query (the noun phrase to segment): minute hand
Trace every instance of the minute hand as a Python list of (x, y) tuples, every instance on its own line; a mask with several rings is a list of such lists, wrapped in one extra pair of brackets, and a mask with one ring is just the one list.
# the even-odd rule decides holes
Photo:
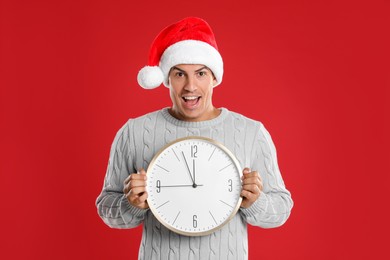
[(195, 158), (193, 161), (193, 182), (196, 183), (196, 179), (195, 168)]
[(189, 173), (191, 180), (193, 184), (194, 186), (195, 184), (195, 182), (193, 178), (190, 170), (186, 159), (183, 151), (182, 150), (182, 155), (184, 159), (188, 173)]

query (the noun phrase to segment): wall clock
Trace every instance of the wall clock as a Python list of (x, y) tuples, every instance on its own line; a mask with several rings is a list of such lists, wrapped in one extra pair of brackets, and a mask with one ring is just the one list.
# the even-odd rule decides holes
[(241, 180), (242, 170), (236, 158), (223, 144), (208, 138), (192, 136), (178, 139), (164, 146), (153, 158), (147, 169), (147, 181), (148, 203), (153, 214), (165, 227), (179, 234), (190, 236), (200, 236), (209, 234), (219, 229), (230, 221), (238, 211), (242, 200), (240, 196), (242, 185)]

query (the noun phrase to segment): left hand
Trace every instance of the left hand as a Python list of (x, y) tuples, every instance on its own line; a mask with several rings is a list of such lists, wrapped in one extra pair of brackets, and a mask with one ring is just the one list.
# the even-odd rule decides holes
[(250, 169), (246, 167), (243, 171), (242, 182), (242, 188), (241, 195), (243, 198), (241, 205), (242, 208), (248, 208), (259, 198), (260, 194), (263, 189), (262, 179), (257, 171), (250, 171)]
[(147, 179), (145, 170), (140, 168), (139, 173), (134, 173), (130, 174), (126, 179), (125, 178), (123, 191), (127, 199), (132, 206), (142, 209), (145, 209), (149, 208), (147, 201), (148, 195), (146, 191), (146, 179)]

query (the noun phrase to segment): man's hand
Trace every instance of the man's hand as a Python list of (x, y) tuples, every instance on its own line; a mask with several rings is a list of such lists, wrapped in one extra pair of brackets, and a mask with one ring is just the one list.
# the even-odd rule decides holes
[(146, 200), (148, 196), (147, 192), (146, 191), (146, 180), (147, 178), (146, 173), (144, 169), (139, 169), (139, 173), (135, 173), (131, 174), (125, 179), (124, 183), (124, 187), (123, 191), (130, 204), (135, 207), (142, 209), (145, 209), (150, 208), (149, 207)]
[(258, 199), (263, 188), (261, 177), (257, 171), (250, 171), (250, 169), (246, 167), (243, 171), (242, 182), (242, 190), (241, 195), (243, 198), (241, 205), (242, 208), (248, 208)]

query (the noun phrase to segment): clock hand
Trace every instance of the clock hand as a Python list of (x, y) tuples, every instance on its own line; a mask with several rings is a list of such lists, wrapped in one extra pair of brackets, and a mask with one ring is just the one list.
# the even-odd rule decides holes
[(186, 159), (183, 151), (182, 150), (182, 155), (184, 159), (186, 166), (192, 182), (194, 187), (195, 184), (196, 185), (191, 173)]
[(193, 179), (194, 185), (196, 185), (195, 170), (195, 159), (193, 159)]
[[(158, 186), (162, 188), (163, 187), (193, 187), (193, 185), (189, 184), (191, 185), (168, 185)], [(200, 185), (196, 185), (199, 186), (204, 186), (202, 184)]]

